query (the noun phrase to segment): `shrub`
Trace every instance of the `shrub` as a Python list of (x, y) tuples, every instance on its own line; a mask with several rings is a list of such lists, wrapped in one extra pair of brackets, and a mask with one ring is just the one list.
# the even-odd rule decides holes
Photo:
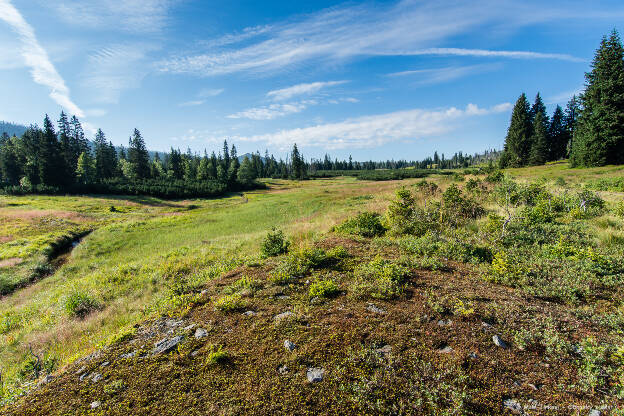
[(262, 283), (250, 277), (244, 276), (239, 279), (226, 287), (224, 290), (224, 293), (229, 294), (233, 294), (238, 293), (242, 295), (250, 295), (254, 293), (258, 290), (262, 288)]
[(309, 293), (309, 297), (316, 297), (329, 298), (334, 297), (338, 295), (340, 291), (336, 283), (330, 279), (325, 280), (319, 280), (315, 282), (310, 286)]
[(100, 309), (101, 305), (92, 297), (86, 293), (75, 291), (66, 297), (64, 303), (64, 308), (67, 313), (71, 316), (76, 317), (83, 318), (92, 312), (96, 310)]
[(280, 230), (276, 230), (274, 227), (273, 230), (269, 232), (263, 241), (261, 248), (262, 256), (268, 257), (277, 256), (288, 252), (290, 244), (285, 238), (283, 232)]
[(364, 237), (374, 237), (383, 235), (386, 231), (386, 229), (381, 222), (381, 217), (378, 213), (370, 212), (364, 212), (347, 220), (342, 224), (335, 228), (336, 231), (348, 234), (358, 235)]
[(402, 294), (404, 290), (403, 286), (409, 274), (409, 269), (403, 266), (378, 258), (368, 263), (358, 266), (355, 271), (355, 276), (356, 280), (352, 289), (354, 297), (363, 298), (367, 297), (379, 299), (390, 299), (398, 297)]
[(464, 220), (473, 219), (477, 219), (485, 214), (485, 209), (478, 203), (474, 200), (463, 195), (457, 184), (453, 184), (442, 194), (443, 210), (442, 216), (445, 223), (456, 226)]
[(236, 293), (231, 295), (225, 295), (216, 300), (214, 303), (215, 308), (221, 311), (226, 312), (234, 312), (239, 311), (245, 308), (247, 304), (240, 294)]
[(436, 195), (439, 191), (439, 187), (436, 183), (432, 182), (429, 182), (425, 180), (421, 180), (423, 181), (418, 182), (415, 186), (417, 190), (426, 196), (431, 196)]
[(206, 359), (206, 364), (210, 365), (214, 365), (223, 364), (230, 360), (230, 356), (226, 350), (225, 350), (221, 346), (217, 347), (213, 347), (211, 351), (208, 355)]
[(491, 183), (498, 183), (503, 181), (504, 177), (503, 171), (497, 170), (490, 173), (486, 176), (485, 181)]
[(621, 218), (624, 218), (624, 201), (621, 201), (617, 203), (613, 210), (613, 214)]

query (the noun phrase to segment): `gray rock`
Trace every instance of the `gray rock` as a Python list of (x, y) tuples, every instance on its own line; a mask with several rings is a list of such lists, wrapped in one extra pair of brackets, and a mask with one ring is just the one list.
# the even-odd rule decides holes
[(592, 409), (589, 414), (588, 416), (601, 416), (601, 412), (600, 411), (596, 409)]
[(472, 351), (469, 355), (469, 358), (473, 359), (477, 359), (478, 357), (477, 353), (473, 352)]
[(122, 358), (127, 359), (132, 358), (136, 356), (136, 351), (133, 351), (128, 353), (122, 354), (121, 353), (120, 358)]
[(208, 290), (206, 289), (203, 290), (199, 293), (202, 295), (206, 295), (208, 294)]
[(249, 317), (251, 316), (255, 316), (256, 314), (256, 312), (250, 310), (245, 312), (242, 314)]
[(373, 304), (369, 304), (367, 307), (367, 310), (373, 313), (380, 314), (386, 314), (386, 311), (378, 307)]
[(280, 322), (286, 319), (289, 319), (294, 317), (295, 315), (294, 313), (290, 311), (286, 311), (275, 316), (274, 319), (276, 322)]
[(290, 296), (286, 295), (280, 295), (276, 296), (277, 299), (282, 300), (286, 300), (290, 299)]
[(51, 382), (54, 378), (54, 376), (50, 375), (48, 375), (42, 379), (38, 384), (39, 387), (43, 386)]
[(284, 343), (284, 347), (287, 351), (291, 352), (295, 350), (296, 346), (296, 344), (289, 340), (285, 340)]
[(306, 373), (308, 382), (313, 383), (317, 382), (321, 382), (323, 380), (325, 371), (323, 368), (309, 368)]
[(191, 324), (183, 328), (185, 331), (189, 331), (193, 329), (195, 326), (195, 324)]
[(508, 409), (514, 414), (520, 415), (524, 414), (522, 407), (519, 402), (513, 399), (508, 399), (503, 402), (504, 407)]
[(499, 335), (494, 335), (492, 338), (493, 341), (495, 345), (502, 348), (507, 349), (508, 347), (507, 343), (504, 341), (502, 339)]
[(84, 366), (82, 367), (74, 374), (79, 375), (80, 375), (85, 372), (87, 368), (85, 367), (87, 366)]
[(386, 356), (390, 355), (392, 351), (392, 346), (390, 345), (384, 345), (384, 346), (375, 350), (377, 354), (378, 354), (385, 357)]
[(111, 364), (110, 363), (109, 361), (108, 361), (103, 362), (100, 366), (102, 368), (106, 367)]
[(86, 372), (81, 375), (80, 374), (79, 381), (83, 381), (84, 380), (88, 377), (89, 377), (90, 373)]
[(154, 348), (152, 351), (153, 354), (159, 354), (166, 353), (171, 351), (175, 348), (183, 341), (184, 337), (182, 336), (176, 336), (169, 339), (166, 338), (156, 343)]
[(278, 368), (278, 372), (282, 375), (284, 375), (288, 373), (289, 371), (289, 367), (287, 365), (283, 365)]
[(91, 409), (95, 409), (101, 406), (101, 402), (99, 401), (94, 401), (90, 404), (90, 407)]
[(98, 373), (94, 373), (91, 378), (91, 381), (94, 383), (96, 383), (103, 379), (103, 378), (102, 374)]
[(194, 336), (196, 339), (200, 339), (206, 337), (207, 337), (208, 333), (205, 329), (201, 328), (198, 328), (195, 332)]
[(452, 352), (453, 352), (453, 348), (447, 345), (439, 348), (438, 348), (437, 352), (440, 353), (444, 354), (448, 354)]
[(322, 303), (322, 300), (317, 296), (312, 298), (311, 297), (310, 302), (312, 304), (318, 304)]
[(437, 325), (440, 326), (448, 326), (452, 325), (452, 320), (439, 320), (438, 322), (437, 320)]

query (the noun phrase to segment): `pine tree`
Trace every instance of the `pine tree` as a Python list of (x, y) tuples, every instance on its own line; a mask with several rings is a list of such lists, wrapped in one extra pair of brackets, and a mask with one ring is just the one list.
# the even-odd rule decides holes
[(173, 179), (182, 179), (184, 175), (184, 169), (182, 156), (180, 150), (176, 150), (172, 148), (168, 158), (168, 162), (167, 167), (169, 172)]
[(71, 119), (71, 132), (73, 140), (74, 151), (75, 157), (75, 163), (77, 163), (77, 160), (80, 154), (84, 152), (90, 152), (88, 141), (85, 136), (82, 126), (78, 118), (74, 115)]
[(581, 102), (581, 110), (575, 130), (570, 161), (572, 166), (601, 166), (607, 164), (619, 164), (624, 163), (624, 50), (617, 31), (614, 30), (609, 37), (603, 37), (591, 66), (591, 71), (585, 74), (586, 82), (586, 89), (580, 98)]
[(304, 163), (302, 157), (299, 152), (296, 144), (294, 144), (291, 156), (292, 176), (296, 179), (305, 179), (305, 170)]
[(542, 165), (548, 160), (549, 154), (549, 150), (548, 143), (549, 139), (548, 134), (548, 128), (547, 119), (542, 111), (539, 111), (535, 116), (533, 126), (533, 135), (531, 140), (532, 144), (530, 155), (530, 165)]
[(139, 130), (135, 128), (132, 136), (129, 141), (128, 156), (128, 160), (131, 166), (131, 170), (134, 178), (141, 179), (149, 178), (150, 169), (149, 162), (149, 155), (143, 139)]
[(546, 123), (548, 123), (547, 111), (544, 103), (539, 92), (536, 95), (534, 102), (529, 112), (529, 116), (532, 123), (533, 123), (536, 116), (541, 111), (545, 118)]
[(567, 132), (569, 138), (566, 150), (566, 156), (570, 156), (572, 145), (574, 135), (580, 112), (580, 101), (575, 94), (567, 104), (564, 115), (564, 125)]
[(232, 184), (236, 183), (238, 171), (240, 166), (240, 164), (238, 160), (237, 151), (236, 147), (233, 144), (230, 153), (230, 165), (228, 171), (228, 183)]
[(72, 134), (72, 130), (66, 114), (62, 110), (58, 123), (58, 134), (61, 151), (64, 161), (65, 171), (64, 173), (70, 176), (73, 183), (75, 173), (75, 169), (77, 161), (76, 149), (73, 143), (71, 135)]
[(13, 138), (3, 137), (0, 147), (0, 171), (3, 181), (11, 185), (18, 185), (22, 171), (18, 156), (18, 147), (16, 143), (17, 139), (16, 137)]
[(204, 181), (209, 179), (210, 177), (210, 170), (209, 166), (210, 162), (208, 157), (205, 151), (204, 150), (204, 155), (201, 160), (199, 164), (197, 176), (197, 180), (200, 181)]
[(549, 147), (549, 160), (553, 161), (565, 158), (567, 152), (567, 148), (570, 137), (568, 130), (565, 123), (565, 115), (561, 107), (557, 106), (554, 112), (549, 126), (548, 133), (550, 146)]
[(227, 140), (224, 140), (223, 149), (223, 155), (222, 164), (224, 172), (227, 172), (229, 168), (230, 164), (230, 158)]
[(513, 110), (510, 124), (505, 141), (503, 154), (501, 157), (500, 164), (502, 168), (509, 167), (521, 167), (526, 165), (529, 160), (531, 145), (532, 125), (531, 121), (529, 104), (524, 93), (518, 99)]
[(98, 129), (94, 139), (95, 151), (95, 176), (98, 180), (111, 178), (115, 176), (117, 168), (117, 159), (116, 152), (113, 146), (107, 142), (104, 134), (101, 129)]
[(46, 185), (59, 186), (68, 182), (65, 174), (65, 167), (61, 152), (60, 146), (54, 128), (50, 119), (46, 113), (44, 121), (44, 127), (42, 137), (40, 144), (39, 171), (39, 178), (40, 182)]

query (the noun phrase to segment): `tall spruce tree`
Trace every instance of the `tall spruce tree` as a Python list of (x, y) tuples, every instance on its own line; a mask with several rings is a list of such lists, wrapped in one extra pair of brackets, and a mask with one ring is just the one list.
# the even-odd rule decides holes
[(65, 172), (65, 167), (56, 133), (52, 123), (47, 113), (44, 120), (43, 131), (40, 144), (39, 171), (39, 179), (42, 184), (54, 186), (60, 186), (69, 182)]
[(546, 121), (548, 121), (547, 116), (547, 112), (546, 107), (543, 101), (539, 92), (536, 95), (534, 102), (529, 112), (529, 116), (531, 120), (532, 123), (539, 112), (542, 112), (545, 117), (546, 117)]
[(565, 115), (561, 107), (557, 106), (552, 116), (548, 131), (550, 145), (549, 154), (549, 160), (553, 161), (562, 159), (566, 157), (568, 143), (570, 138), (570, 135), (565, 122)]
[(143, 139), (139, 130), (135, 128), (133, 134), (130, 138), (128, 152), (127, 151), (128, 161), (131, 165), (131, 170), (135, 178), (140, 179), (148, 178), (150, 173), (149, 156)]
[(505, 141), (503, 154), (500, 160), (500, 164), (502, 168), (509, 167), (519, 167), (524, 166), (528, 163), (530, 154), (531, 147), (532, 125), (530, 115), (530, 107), (524, 92), (517, 100), (512, 113), (510, 124)]
[(624, 163), (624, 48), (617, 31), (613, 30), (609, 37), (603, 37), (591, 66), (591, 71), (585, 74), (586, 86), (584, 93), (580, 96), (581, 104), (581, 109), (574, 133), (570, 162), (572, 166), (601, 166), (607, 164), (619, 164)]
[(101, 129), (98, 129), (94, 139), (95, 151), (95, 176), (98, 180), (111, 178), (116, 175), (117, 167), (117, 155), (112, 143), (107, 142), (105, 135)]
[(531, 141), (532, 145), (530, 155), (530, 165), (541, 165), (548, 161), (549, 155), (549, 140), (547, 118), (541, 110), (534, 116), (533, 129), (533, 133)]
[(75, 166), (77, 162), (76, 148), (73, 144), (73, 141), (71, 136), (72, 130), (66, 114), (62, 111), (57, 125), (58, 127), (58, 135), (62, 156), (64, 160), (65, 174), (69, 175), (73, 181), (75, 174)]

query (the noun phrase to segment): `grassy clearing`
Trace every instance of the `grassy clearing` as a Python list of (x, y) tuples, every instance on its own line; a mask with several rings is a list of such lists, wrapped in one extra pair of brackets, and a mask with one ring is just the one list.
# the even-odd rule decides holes
[[(352, 177), (303, 182), (273, 181), (271, 189), (218, 200), (193, 201), (195, 209), (156, 207), (164, 212), (102, 225), (78, 246), (67, 263), (54, 274), (4, 299), (0, 307), (0, 359), (4, 364), (4, 398), (13, 399), (32, 371), (27, 345), (46, 359), (50, 370), (69, 363), (102, 345), (110, 344), (98, 358), (74, 364), (54, 383), (34, 393), (35, 400), (15, 408), (16, 415), (85, 410), (92, 400), (101, 399), (108, 414), (129, 412), (192, 413), (199, 408), (222, 414), (308, 413), (313, 414), (504, 414), (504, 401), (511, 398), (527, 406), (531, 400), (560, 408), (554, 414), (569, 414), (569, 405), (591, 407), (622, 405), (624, 398), (623, 303), (619, 288), (624, 281), (624, 220), (617, 209), (624, 196), (616, 191), (585, 192), (585, 186), (598, 178), (610, 180), (624, 174), (622, 167), (572, 171), (557, 164), (544, 167), (509, 170), (514, 183), (498, 175), (460, 174), (397, 182), (358, 182)], [(185, 320), (176, 331), (188, 339), (169, 356), (149, 357), (151, 345), (166, 333), (146, 329), (165, 325), (155, 318), (163, 313)], [(79, 384), (74, 371), (86, 364), (92, 372), (107, 360), (115, 364), (101, 371), (107, 384)], [(268, 239), (277, 250), (261, 254), (261, 245), (274, 226), (291, 242), (288, 253), (267, 257), (285, 251), (281, 238)], [(307, 368), (321, 366), (327, 370), (327, 380), (312, 387), (304, 382)], [(207, 329), (204, 342), (181, 330), (190, 323)], [(298, 348), (284, 357), (284, 338), (293, 341)], [(119, 355), (134, 351), (145, 359), (121, 361)], [(509, 348), (495, 347), (491, 336), (500, 335)], [(211, 397), (191, 392), (214, 391)]]

